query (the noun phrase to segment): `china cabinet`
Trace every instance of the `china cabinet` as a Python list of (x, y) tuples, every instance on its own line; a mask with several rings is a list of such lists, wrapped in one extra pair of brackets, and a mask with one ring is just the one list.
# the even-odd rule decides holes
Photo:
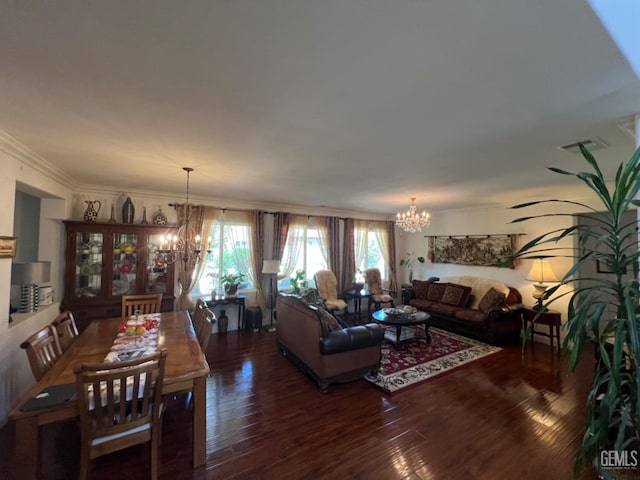
[(171, 311), (174, 307), (174, 264), (166, 265), (154, 257), (163, 236), (175, 233), (175, 227), (167, 226), (85, 222), (79, 221), (65, 221), (66, 239), (66, 253), (63, 310), (69, 310), (73, 313), (79, 328), (83, 330), (93, 319), (113, 317), (121, 314), (121, 296), (126, 294), (163, 293), (162, 311)]

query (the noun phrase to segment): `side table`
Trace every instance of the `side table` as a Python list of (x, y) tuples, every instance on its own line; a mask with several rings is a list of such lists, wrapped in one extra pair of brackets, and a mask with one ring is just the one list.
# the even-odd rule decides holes
[(237, 294), (234, 296), (228, 296), (216, 298), (215, 297), (209, 300), (205, 300), (208, 306), (212, 308), (219, 305), (224, 305), (233, 304), (238, 305), (238, 331), (244, 330), (244, 320), (245, 300), (246, 296), (243, 294)]
[(533, 341), (534, 334), (545, 336), (550, 339), (551, 346), (553, 347), (554, 337), (557, 341), (557, 347), (559, 351), (561, 347), (560, 340), (561, 312), (552, 310), (547, 310), (541, 313), (534, 307), (524, 306), (521, 310), (524, 322), (525, 332), (531, 322), (532, 324), (535, 318), (535, 325), (548, 325), (549, 329), (549, 333), (534, 330), (533, 325), (531, 328), (531, 341)]
[[(366, 298), (370, 299), (372, 296), (372, 292), (368, 290), (352, 290), (345, 291), (344, 295), (347, 300), (353, 299), (354, 305), (354, 317), (359, 319), (362, 315), (361, 309), (362, 299)], [(371, 313), (370, 308), (370, 302), (368, 302), (368, 307), (367, 318), (369, 318)]]

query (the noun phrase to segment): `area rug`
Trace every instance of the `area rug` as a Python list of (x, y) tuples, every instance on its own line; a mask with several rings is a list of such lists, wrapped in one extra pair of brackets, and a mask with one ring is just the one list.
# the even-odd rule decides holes
[[(432, 327), (429, 330), (432, 340), (429, 345), (423, 340), (414, 340), (406, 342), (400, 350), (396, 349), (392, 344), (385, 340), (381, 347), (382, 352), (381, 365), (378, 374), (364, 377), (370, 382), (387, 392), (393, 394), (426, 382), (476, 360), (498, 352), (503, 349)], [(417, 334), (423, 336), (423, 331)]]

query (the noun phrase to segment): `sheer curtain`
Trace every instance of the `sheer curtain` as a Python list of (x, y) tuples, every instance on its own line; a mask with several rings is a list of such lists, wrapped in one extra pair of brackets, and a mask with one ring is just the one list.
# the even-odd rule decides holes
[(384, 261), (389, 271), (389, 284), (388, 288), (393, 291), (397, 291), (397, 282), (395, 268), (395, 239), (393, 230), (389, 231), (389, 224), (391, 224), (391, 229), (395, 228), (393, 222), (373, 222), (368, 228), (373, 231)]
[(367, 252), (369, 222), (362, 220), (354, 220), (354, 251), (355, 269), (359, 268), (364, 262)]
[(293, 274), (295, 270), (300, 254), (303, 248), (308, 217), (300, 215), (290, 215), (289, 222), (289, 227), (286, 242), (281, 259), (279, 279), (285, 278)]
[[(331, 265), (330, 264), (329, 259), (329, 246), (328, 231), (326, 221), (326, 217), (311, 217), (308, 222), (308, 226), (315, 228), (318, 232), (320, 240), (319, 245), (320, 250), (324, 261), (327, 266)], [(314, 272), (307, 272), (308, 275)], [(336, 273), (334, 270), (334, 274)]]
[[(222, 218), (224, 223), (225, 231), (228, 232), (232, 245), (246, 245), (246, 249), (233, 248), (234, 257), (241, 273), (245, 275), (255, 288), (259, 289), (259, 278), (257, 274), (257, 269), (254, 263), (252, 252), (254, 251), (254, 241), (252, 233), (253, 227), (252, 223), (253, 211), (224, 211)], [(244, 228), (232, 228), (235, 226), (246, 227)]]
[[(193, 257), (186, 262), (181, 259), (177, 260), (178, 279), (177, 279), (179, 294), (177, 305), (177, 310), (185, 310), (189, 308), (191, 303), (189, 299), (189, 294), (197, 284), (199, 277), (196, 272), (196, 269), (202, 269), (202, 261), (199, 265)], [(175, 207), (177, 213), (179, 228), (185, 226), (187, 218), (189, 218), (189, 226), (194, 232), (202, 237), (203, 227), (203, 207), (190, 204), (176, 204)]]

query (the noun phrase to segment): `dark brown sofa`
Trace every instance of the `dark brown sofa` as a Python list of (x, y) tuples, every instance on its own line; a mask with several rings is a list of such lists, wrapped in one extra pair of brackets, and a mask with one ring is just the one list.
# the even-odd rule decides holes
[(412, 286), (404, 285), (402, 294), (404, 302), (429, 313), (431, 317), (431, 325), (451, 331), (483, 340), (493, 344), (518, 340), (522, 324), (520, 309), (522, 305), (522, 295), (514, 288), (493, 280), (469, 276), (444, 278), (440, 281), (426, 281), (414, 280)]
[(321, 391), (325, 392), (329, 384), (336, 382), (342, 383), (355, 380), (369, 373), (377, 373), (380, 362), (380, 345), (383, 340), (383, 330), (380, 325), (373, 323), (350, 327), (343, 327), (336, 318), (322, 308), (307, 303), (296, 295), (279, 295), (276, 302), (277, 322), (276, 334), (278, 349), (304, 372), (310, 375), (318, 384)]

